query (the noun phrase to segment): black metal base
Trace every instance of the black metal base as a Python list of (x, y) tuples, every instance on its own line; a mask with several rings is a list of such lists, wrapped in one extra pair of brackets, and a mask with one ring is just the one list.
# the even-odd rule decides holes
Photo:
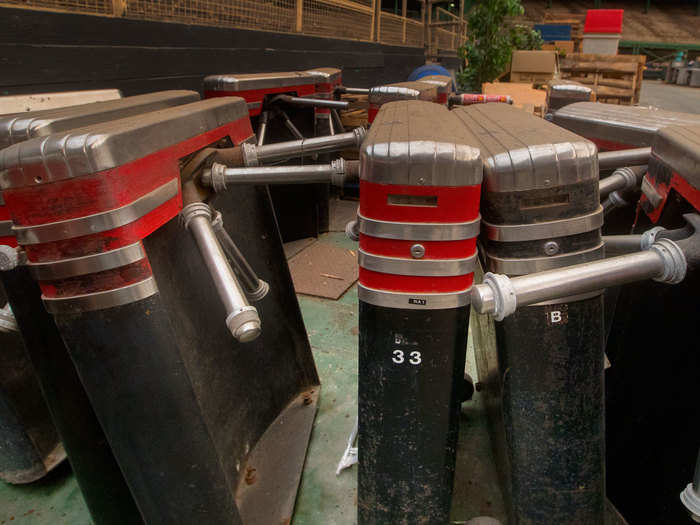
[(423, 311), (379, 307), (360, 301), (359, 370), (359, 425), (358, 520), (359, 525), (410, 524), (443, 524), (448, 522), (453, 480), (458, 429), (459, 407), (462, 399), (469, 307)]
[(602, 296), (563, 304), (526, 307), (496, 325), (497, 351), (477, 341), (477, 362), (487, 398), (496, 452), (509, 506), (510, 523), (540, 525), (563, 524), (600, 525), (604, 521), (605, 504), (603, 361), (603, 342), (604, 332)]
[(60, 435), (62, 442), (91, 515), (97, 525), (118, 525), (143, 523), (142, 519), (84, 389), (52, 316), (47, 313), (41, 300), (41, 290), (24, 266), (8, 272), (0, 272), (1, 278), (23, 337), (27, 353), (31, 361), (53, 421)]

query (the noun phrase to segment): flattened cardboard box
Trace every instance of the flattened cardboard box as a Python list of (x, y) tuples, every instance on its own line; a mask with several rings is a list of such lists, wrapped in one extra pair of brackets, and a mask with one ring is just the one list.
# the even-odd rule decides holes
[(534, 82), (541, 81), (545, 82), (555, 77), (559, 72), (559, 68), (558, 55), (556, 51), (521, 51), (515, 50), (512, 55), (510, 80), (513, 82)]

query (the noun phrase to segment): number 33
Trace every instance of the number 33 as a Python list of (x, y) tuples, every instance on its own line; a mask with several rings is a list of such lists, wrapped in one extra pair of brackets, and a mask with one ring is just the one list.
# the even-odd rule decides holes
[[(413, 351), (409, 353), (409, 357), (408, 362), (412, 365), (419, 365), (422, 361), (422, 357), (420, 351)], [(403, 351), (399, 350), (394, 350), (393, 353), (392, 361), (397, 364), (403, 364), (405, 361), (405, 356)]]

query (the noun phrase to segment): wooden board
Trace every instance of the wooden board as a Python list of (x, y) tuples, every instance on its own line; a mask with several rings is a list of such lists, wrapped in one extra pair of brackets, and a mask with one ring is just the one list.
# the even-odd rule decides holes
[(349, 102), (349, 106), (347, 110), (341, 110), (339, 114), (344, 127), (348, 129), (368, 125), (368, 99), (367, 95), (353, 94), (343, 94), (341, 100)]

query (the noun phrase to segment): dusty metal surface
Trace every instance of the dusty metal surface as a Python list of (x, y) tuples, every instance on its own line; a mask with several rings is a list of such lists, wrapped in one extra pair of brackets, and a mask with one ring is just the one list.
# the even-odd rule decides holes
[(553, 123), (593, 140), (601, 140), (616, 144), (622, 144), (632, 147), (650, 146), (656, 133), (661, 129), (668, 126), (685, 124), (692, 125), (700, 124), (700, 116), (689, 113), (667, 111), (652, 107), (630, 106), (589, 102), (581, 102), (568, 105), (556, 111), (553, 116)]
[[(244, 100), (236, 96), (201, 101), (77, 129), (36, 138), (6, 148), (0, 152), (0, 166), (4, 171), (0, 177), (0, 187), (7, 188), (55, 181), (109, 169), (125, 164), (201, 134), (203, 130), (212, 130), (249, 116)], [(31, 167), (40, 161), (45, 168), (41, 176)], [(167, 133), (162, 133), (162, 129), (168, 129)]]
[(363, 142), (361, 152), (361, 180), (376, 183), (402, 185), (449, 186), (477, 185), (482, 179), (482, 163), (478, 148), (471, 146), (479, 141), (457, 118), (456, 114), (439, 105), (423, 101), (398, 101), (383, 105), (381, 110)]
[(598, 178), (597, 153), (594, 144), (580, 136), (545, 121), (507, 104), (487, 104), (458, 107), (452, 110), (478, 139), (474, 146), (480, 148), (484, 166), (484, 183), (488, 192), (520, 191), (588, 181)]
[(66, 130), (78, 128), (101, 122), (123, 118), (169, 107), (199, 101), (199, 94), (193, 91), (177, 90), (171, 90), (146, 94), (120, 99), (45, 110), (22, 113), (0, 117), (0, 149), (15, 143), (24, 141), (36, 136), (44, 136)]
[(320, 387), (314, 387), (303, 392), (282, 411), (257, 442), (240, 468), (241, 475), (236, 493), (236, 500), (244, 525), (287, 524), (291, 522), (308, 443), (318, 406)]
[(660, 131), (654, 143), (652, 150), (653, 155), (659, 158), (674, 171), (697, 188), (700, 184), (700, 125), (694, 126), (674, 126), (666, 128)]

